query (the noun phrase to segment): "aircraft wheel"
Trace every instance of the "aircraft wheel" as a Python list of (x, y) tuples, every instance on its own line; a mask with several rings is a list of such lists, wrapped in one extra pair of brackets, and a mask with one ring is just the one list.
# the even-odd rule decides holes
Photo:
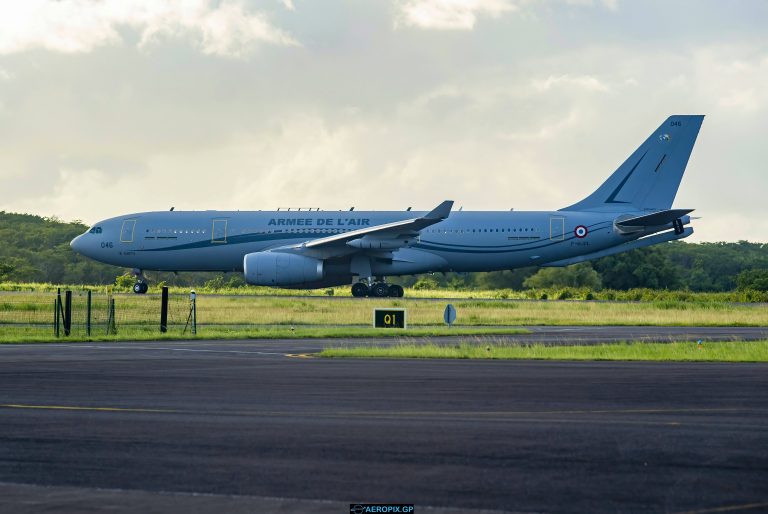
[(389, 286), (389, 290), (388, 293), (390, 297), (403, 297), (404, 295), (404, 291), (402, 287), (398, 285), (394, 284)]
[(390, 290), (389, 286), (385, 283), (375, 283), (371, 289), (371, 296), (380, 297), (385, 297), (389, 295), (389, 290)]
[(133, 288), (133, 292), (137, 294), (143, 294), (147, 292), (148, 288), (148, 286), (144, 283), (142, 282), (138, 282), (134, 284)]
[(351, 292), (354, 297), (366, 297), (369, 293), (369, 289), (367, 285), (361, 282), (359, 282), (352, 285)]

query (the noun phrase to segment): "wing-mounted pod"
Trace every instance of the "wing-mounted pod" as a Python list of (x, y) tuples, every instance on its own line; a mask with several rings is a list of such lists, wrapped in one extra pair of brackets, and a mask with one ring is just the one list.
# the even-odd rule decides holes
[(346, 244), (351, 247), (359, 249), (382, 250), (394, 250), (415, 245), (419, 242), (419, 233), (412, 233), (410, 234), (395, 234), (390, 237), (383, 234), (379, 235), (367, 235), (355, 240), (349, 241)]

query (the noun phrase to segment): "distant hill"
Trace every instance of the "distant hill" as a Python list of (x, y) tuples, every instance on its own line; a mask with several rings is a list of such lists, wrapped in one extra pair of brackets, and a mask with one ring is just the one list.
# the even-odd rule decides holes
[[(621, 290), (639, 287), (674, 289), (690, 289), (696, 291), (728, 291), (736, 288), (739, 274), (743, 273), (742, 277), (759, 277), (768, 273), (768, 244), (741, 241), (734, 243), (692, 243), (678, 242), (663, 244), (597, 260), (577, 268), (569, 268), (554, 276), (554, 280), (577, 281), (582, 277), (589, 277), (591, 281), (587, 285), (602, 284), (602, 287)], [(0, 211), (0, 281), (65, 283), (72, 284), (112, 284), (126, 269), (99, 263), (75, 254), (68, 245), (71, 240), (88, 228), (81, 221), (65, 222), (59, 219)], [(424, 284), (455, 288), (522, 288), (525, 280), (540, 271), (536, 267), (503, 272), (437, 275), (422, 277), (406, 277), (392, 280), (407, 285)], [(200, 285), (223, 274), (205, 273), (149, 273), (153, 282), (164, 281), (171, 285)], [(242, 284), (242, 278), (230, 273), (228, 280), (230, 285)], [(595, 271), (585, 270), (583, 266), (589, 266)]]
[[(116, 277), (127, 271), (123, 268), (100, 263), (83, 257), (73, 252), (68, 244), (72, 239), (89, 228), (80, 221), (66, 222), (54, 217), (48, 218), (28, 214), (8, 213), (0, 210), (0, 281), (27, 282), (43, 282), (73, 284), (111, 284), (115, 282)], [(155, 281), (163, 280), (173, 285), (188, 285), (211, 279), (215, 274), (183, 274), (176, 276), (171, 273), (155, 273), (150, 276)]]

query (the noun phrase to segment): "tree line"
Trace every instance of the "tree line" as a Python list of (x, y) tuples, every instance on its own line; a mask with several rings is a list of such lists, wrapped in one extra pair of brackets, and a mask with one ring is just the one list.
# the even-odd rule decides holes
[[(499, 272), (461, 274), (453, 273), (406, 277), (392, 280), (406, 286), (427, 288), (440, 287), (459, 289), (516, 289), (558, 287), (579, 287), (597, 290), (602, 288), (620, 290), (642, 288), (715, 292), (749, 289), (768, 291), (768, 244), (747, 242), (689, 243), (680, 241), (649, 247), (563, 268), (545, 268), (531, 267)], [(116, 278), (125, 274), (125, 269), (101, 263), (82, 257), (71, 250), (68, 242), (89, 228), (80, 221), (66, 222), (59, 219), (0, 211), (0, 281), (99, 285), (112, 284)], [(152, 280), (178, 286), (200, 286), (206, 283), (219, 283), (230, 287), (245, 285), (240, 274), (192, 273), (173, 274), (156, 272), (149, 275)]]

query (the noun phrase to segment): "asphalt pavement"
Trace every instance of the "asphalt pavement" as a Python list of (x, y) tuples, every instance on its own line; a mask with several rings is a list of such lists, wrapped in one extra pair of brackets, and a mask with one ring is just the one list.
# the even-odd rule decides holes
[[(287, 340), (283, 341), (213, 341), (0, 345), (0, 511), (223, 512), (349, 512), (349, 503), (374, 502), (414, 503), (418, 512), (718, 512), (728, 509), (768, 510), (768, 364), (406, 360), (331, 360), (301, 357), (337, 340)], [(721, 333), (694, 328), (616, 327), (593, 330), (562, 327), (535, 329), (533, 334), (512, 337), (592, 343), (606, 340), (703, 338), (766, 338), (765, 329), (726, 329)]]

